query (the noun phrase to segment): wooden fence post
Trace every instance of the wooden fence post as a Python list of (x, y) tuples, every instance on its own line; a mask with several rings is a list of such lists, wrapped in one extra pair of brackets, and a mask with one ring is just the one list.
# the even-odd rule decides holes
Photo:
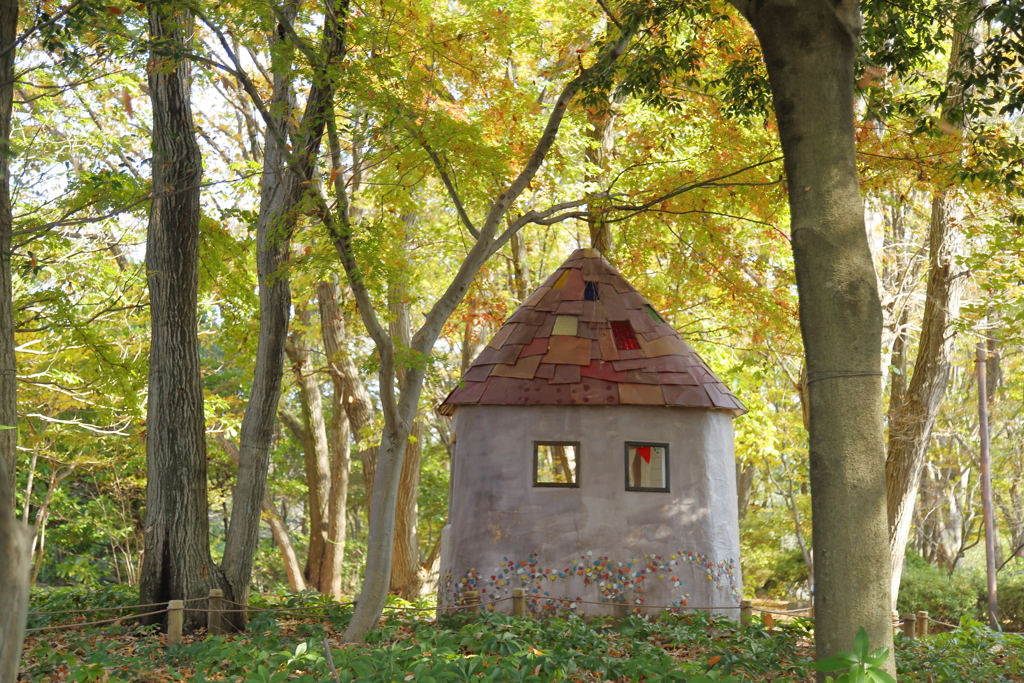
[(927, 611), (918, 611), (916, 616), (917, 624), (917, 633), (918, 637), (926, 636), (929, 632), (929, 616)]
[(513, 616), (524, 617), (526, 613), (525, 594), (525, 590), (521, 588), (516, 588), (512, 590), (512, 610)]
[(471, 614), (479, 614), (479, 593), (476, 591), (468, 591), (464, 593), (464, 604), (466, 608), (465, 611)]
[(740, 620), (741, 626), (748, 626), (751, 624), (752, 614), (752, 600), (742, 600), (740, 604)]
[(222, 621), (223, 597), (223, 589), (211, 588), (209, 592), (208, 603), (207, 634), (212, 635), (220, 635), (225, 633)]
[(168, 619), (167, 642), (168, 647), (180, 644), (182, 640), (183, 616), (184, 600), (172, 600), (168, 602)]
[(919, 634), (916, 627), (917, 625), (916, 613), (910, 613), (904, 616), (904, 621), (903, 628), (905, 635), (911, 638), (917, 638)]

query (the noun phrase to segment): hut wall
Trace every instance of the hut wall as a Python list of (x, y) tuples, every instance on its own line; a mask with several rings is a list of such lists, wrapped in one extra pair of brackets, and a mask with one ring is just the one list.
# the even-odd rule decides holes
[[(513, 588), (526, 588), (530, 611), (548, 613), (568, 609), (587, 614), (622, 614), (624, 604), (635, 610), (648, 606), (734, 608), (740, 603), (741, 587), (732, 418), (727, 412), (653, 406), (507, 406), (469, 405), (458, 408), (453, 425), (457, 438), (453, 461), (449, 521), (443, 536), (438, 604), (452, 604), (467, 590), (477, 590), (485, 604), (510, 596)], [(625, 444), (628, 440), (669, 444), (669, 492), (627, 491), (625, 487)], [(578, 488), (546, 488), (532, 485), (535, 441), (579, 441)], [(495, 602), (497, 611), (511, 612), (511, 600)], [(739, 611), (727, 609), (722, 613), (737, 619)]]

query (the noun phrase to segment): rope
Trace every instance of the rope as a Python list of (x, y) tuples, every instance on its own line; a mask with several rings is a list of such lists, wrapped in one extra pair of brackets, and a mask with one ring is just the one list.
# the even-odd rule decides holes
[(354, 602), (341, 603), (330, 605), (313, 605), (302, 607), (288, 607), (272, 608), (274, 607), (263, 608), (255, 607), (225, 599), (222, 602), (245, 608), (255, 611), (290, 611), (314, 609), (327, 609), (333, 607), (344, 607), (355, 604)]
[(132, 619), (164, 613), (170, 611), (167, 609), (141, 614), (124, 616), (111, 619), (88, 622), (80, 622), (69, 624), (33, 628), (24, 630), (26, 633), (43, 631), (58, 630), (119, 622), (128, 619)]
[(940, 621), (929, 616), (928, 619), (930, 622), (944, 626), (949, 628), (956, 629), (960, 628), (960, 626)]
[[(166, 602), (156, 602), (146, 605), (122, 605), (115, 607), (90, 607), (86, 609), (63, 609), (54, 611), (42, 612), (29, 612), (29, 616), (37, 616), (41, 614), (83, 614), (86, 612), (97, 612), (116, 611), (120, 609), (141, 609), (144, 607), (162, 607), (166, 605)], [(180, 602), (196, 602), (200, 600), (206, 600), (209, 598), (190, 598)], [(155, 612), (145, 612), (151, 614)]]
[(166, 602), (143, 605), (120, 606), (99, 608), (91, 608), (74, 610), (56, 611), (51, 611), (29, 612), (28, 616), (63, 614), (72, 614), (105, 611), (111, 611), (135, 609), (140, 609), (150, 607), (155, 607), (166, 606)]
[(751, 607), (752, 610), (764, 613), (773, 614), (783, 615), (808, 612), (812, 608), (805, 608), (793, 610), (778, 611), (763, 609), (764, 608)]
[(827, 372), (832, 372), (832, 374), (821, 377), (812, 378), (807, 380), (806, 384), (822, 380), (836, 378), (845, 378), (867, 376), (881, 376), (884, 374), (880, 371), (869, 371), (819, 370), (808, 372), (808, 375)]

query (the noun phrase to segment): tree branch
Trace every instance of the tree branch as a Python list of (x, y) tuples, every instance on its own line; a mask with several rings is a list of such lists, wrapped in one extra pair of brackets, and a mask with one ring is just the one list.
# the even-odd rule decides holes
[(476, 239), (480, 239), (480, 233), (472, 223), (467, 213), (455, 187), (448, 174), (445, 170), (439, 157), (430, 145), (422, 142), (422, 145), (430, 157), (444, 184), (460, 218), (465, 226), (472, 236)]

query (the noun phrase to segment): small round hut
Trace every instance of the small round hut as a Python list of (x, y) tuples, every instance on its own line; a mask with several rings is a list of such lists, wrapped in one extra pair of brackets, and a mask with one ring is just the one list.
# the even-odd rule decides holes
[(735, 619), (741, 594), (738, 529), (732, 419), (746, 410), (708, 366), (647, 301), (594, 249), (579, 249), (502, 325), (440, 408), (453, 417), (453, 451), (448, 522), (443, 531), (438, 604), (454, 604), (474, 590), (487, 608), (511, 613), (513, 588), (525, 589), (528, 610), (542, 614), (569, 610), (590, 615), (695, 608), (724, 609)]

